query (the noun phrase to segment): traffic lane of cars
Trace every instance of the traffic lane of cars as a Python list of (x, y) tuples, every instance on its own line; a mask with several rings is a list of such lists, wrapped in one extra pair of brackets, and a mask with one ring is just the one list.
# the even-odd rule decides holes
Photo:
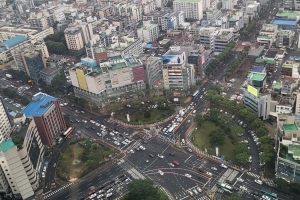
[(101, 185), (108, 186), (111, 181), (117, 177), (124, 174), (128, 177), (130, 177), (130, 175), (119, 166), (115, 165), (110, 168), (106, 170), (105, 169), (102, 173), (96, 174), (93, 178), (85, 180), (77, 185), (73, 186), (61, 191), (60, 193), (56, 193), (56, 195), (51, 196), (47, 199), (54, 199), (52, 200), (59, 199), (71, 200), (86, 197), (87, 197), (89, 192), (93, 191), (92, 188), (95, 187), (96, 189), (101, 187)]

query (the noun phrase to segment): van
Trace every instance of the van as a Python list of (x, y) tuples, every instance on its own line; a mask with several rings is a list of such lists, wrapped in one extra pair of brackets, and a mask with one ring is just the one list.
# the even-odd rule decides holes
[(175, 160), (172, 162), (175, 166), (179, 166), (179, 162)]

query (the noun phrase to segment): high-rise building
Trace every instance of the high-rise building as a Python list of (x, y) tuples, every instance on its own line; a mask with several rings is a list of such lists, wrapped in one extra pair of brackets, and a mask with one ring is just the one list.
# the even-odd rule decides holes
[(92, 27), (91, 24), (83, 22), (81, 23), (76, 23), (69, 25), (69, 27), (65, 29), (64, 33), (68, 49), (73, 53), (81, 55), (83, 53), (85, 45), (86, 44), (92, 39), (93, 35)]
[(9, 138), (12, 130), (12, 124), (8, 115), (7, 111), (3, 102), (2, 98), (0, 98), (0, 142), (2, 142)]
[(40, 92), (34, 95), (30, 104), (26, 106), (23, 112), (27, 118), (33, 118), (35, 122), (36, 126), (41, 138), (41, 140), (44, 145), (53, 146), (55, 143), (55, 141), (66, 128), (66, 124), (61, 110), (61, 107), (57, 99), (53, 97), (46, 94)]
[(201, 1), (202, 0), (174, 0), (173, 5), (174, 11), (183, 11), (185, 14), (185, 18), (195, 19), (198, 20), (202, 20), (203, 16), (203, 5)]
[(177, 89), (188, 90), (191, 86), (195, 84), (194, 76), (195, 76), (194, 72), (194, 68), (193, 65), (187, 64), (187, 58), (185, 52), (180, 50), (180, 47), (178, 47), (174, 46), (162, 56), (162, 60), (163, 64), (162, 68), (164, 87), (166, 89)]
[(21, 55), (25, 70), (28, 76), (33, 79), (38, 80), (40, 77), (40, 71), (46, 66), (46, 62), (43, 56), (42, 55), (41, 51), (28, 51), (21, 54)]
[[(0, 143), (0, 165), (2, 169), (2, 171), (8, 184), (15, 198), (29, 199), (33, 199), (34, 195), (34, 192), (22, 162), (19, 156), (18, 150), (17, 148), (11, 139), (4, 142)], [(7, 187), (7, 185), (2, 185), (2, 187)]]
[(137, 29), (137, 34), (140, 39), (147, 43), (156, 41), (159, 36), (159, 28), (157, 24), (154, 24), (148, 21), (144, 21), (143, 24), (143, 26), (141, 28)]
[(45, 13), (39, 12), (40, 13), (31, 12), (30, 14), (30, 18), (28, 20), (30, 24), (30, 26), (36, 28), (40, 28), (44, 30), (45, 29), (48, 27), (47, 19), (45, 15), (43, 14)]

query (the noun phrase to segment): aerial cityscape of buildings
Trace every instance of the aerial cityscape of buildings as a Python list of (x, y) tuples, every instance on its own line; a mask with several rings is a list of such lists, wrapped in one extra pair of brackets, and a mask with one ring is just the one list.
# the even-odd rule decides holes
[[(140, 139), (134, 139), (137, 127), (131, 126), (120, 131), (120, 126), (112, 119), (116, 111), (124, 109), (121, 114), (126, 115), (127, 123), (131, 120), (129, 114), (132, 109), (143, 110), (153, 108), (165, 109), (166, 104), (148, 97), (162, 96), (177, 106), (176, 113), (170, 117), (172, 125), (164, 127), (164, 122), (151, 122), (152, 126), (157, 126), (159, 138), (170, 143), (175, 142), (175, 131), (182, 140), (181, 145), (185, 152), (193, 152), (183, 139), (189, 131), (196, 114), (209, 114), (210, 101), (204, 98), (211, 85), (217, 85), (222, 89), (221, 96), (243, 106), (253, 113), (260, 120), (270, 124), (269, 135), (274, 140), (275, 176), (291, 183), (300, 184), (300, 94), (299, 86), (300, 74), (300, 39), (299, 35), (300, 5), (299, 1), (205, 0), (140, 0), (126, 1), (116, 0), (88, 1), (84, 0), (66, 1), (48, 1), (24, 0), (6, 1), (0, 0), (0, 86), (0, 198), (23, 199), (60, 199), (55, 195), (55, 168), (62, 150), (71, 133), (98, 141), (98, 136), (104, 141), (104, 132), (111, 128), (109, 134), (113, 139), (105, 139), (107, 143), (128, 154), (137, 148), (144, 150)], [(217, 169), (213, 163), (203, 175), (215, 178), (205, 190), (205, 196), (197, 196), (201, 189), (185, 189), (184, 193), (175, 197), (181, 199), (194, 197), (200, 199), (214, 199), (208, 195), (217, 191), (215, 185), (221, 181), (229, 180), (229, 175), (210, 174), (227, 168), (226, 164)], [(245, 129), (248, 138), (253, 137), (248, 148), (252, 155), (251, 149), (255, 148), (256, 161), (252, 163), (252, 159), (248, 158), (249, 171), (244, 171), (240, 178), (247, 172), (258, 176), (257, 180), (262, 179), (264, 172), (257, 170), (266, 164), (261, 161), (261, 152), (259, 140), (239, 119), (238, 123)], [(100, 115), (94, 114), (115, 102), (122, 102), (122, 108)], [(139, 106), (146, 103), (153, 104), (147, 108), (131, 108), (130, 99), (138, 101)], [(100, 193), (94, 198), (103, 199), (115, 194), (106, 191), (105, 197)], [(130, 130), (134, 130), (133, 136), (120, 136), (117, 129), (124, 134)], [(269, 190), (274, 187), (276, 183), (264, 181)], [(167, 160), (169, 167), (175, 167), (177, 161)], [(213, 157), (224, 164), (224, 157), (219, 158), (217, 154)], [(247, 193), (241, 184), (237, 190)], [(271, 194), (261, 192), (262, 199)], [(145, 126), (140, 129), (146, 132), (151, 128)], [(136, 144), (125, 150), (133, 140)], [(95, 130), (98, 134), (94, 137), (90, 129)], [(140, 168), (135, 166), (138, 170), (136, 176), (140, 177)], [(123, 148), (118, 141), (123, 137)], [(231, 181), (244, 182), (233, 177)], [(28, 98), (27, 105), (20, 103)], [(255, 188), (248, 192), (255, 195)], [(78, 102), (86, 102), (85, 108)], [(127, 172), (135, 168), (130, 165)], [(159, 170), (158, 173), (163, 177), (164, 173)], [(122, 196), (122, 190), (115, 197)], [(142, 158), (147, 164), (150, 160)], [(7, 72), (12, 69), (15, 74)], [(231, 114), (232, 120), (237, 116)], [(183, 176), (190, 178), (186, 172)], [(52, 155), (57, 161), (52, 161)], [(226, 109), (220, 108), (221, 113)], [(173, 136), (169, 136), (168, 130)]]

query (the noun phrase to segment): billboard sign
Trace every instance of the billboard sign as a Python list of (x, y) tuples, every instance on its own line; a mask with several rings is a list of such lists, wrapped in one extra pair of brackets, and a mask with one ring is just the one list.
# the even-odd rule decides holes
[(256, 97), (258, 97), (258, 89), (257, 89), (254, 87), (248, 84), (247, 89), (247, 91)]
[(164, 55), (162, 56), (163, 64), (183, 64), (181, 63), (185, 62), (186, 56), (185, 57), (185, 52), (182, 52), (182, 54), (176, 55)]

